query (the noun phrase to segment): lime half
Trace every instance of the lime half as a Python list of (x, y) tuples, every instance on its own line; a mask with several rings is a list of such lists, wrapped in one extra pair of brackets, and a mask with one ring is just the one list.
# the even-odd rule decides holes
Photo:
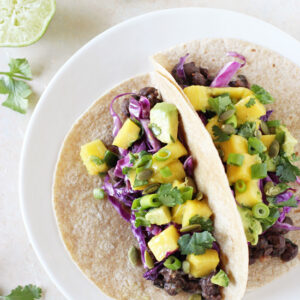
[(55, 0), (0, 0), (0, 47), (18, 47), (30, 45), (40, 39), (44, 33), (55, 12), (56, 5)]

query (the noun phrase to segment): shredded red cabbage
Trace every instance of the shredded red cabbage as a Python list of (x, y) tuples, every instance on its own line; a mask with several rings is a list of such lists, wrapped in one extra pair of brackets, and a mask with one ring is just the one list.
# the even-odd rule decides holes
[(274, 224), (274, 227), (279, 228), (281, 228), (289, 231), (300, 230), (300, 227), (294, 226), (287, 223), (282, 223), (278, 221)]
[(147, 143), (150, 149), (149, 152), (156, 152), (161, 148), (161, 144), (154, 136), (152, 132), (149, 128), (148, 126), (149, 126), (150, 121), (146, 119), (140, 119), (140, 122), (143, 127), (147, 139)]
[(210, 86), (213, 87), (226, 87), (232, 79), (232, 78), (239, 69), (245, 65), (246, 61), (245, 57), (235, 52), (228, 52), (227, 55), (240, 58), (243, 62), (244, 63), (242, 63), (235, 61), (227, 63), (219, 72), (216, 76), (212, 82)]
[(140, 101), (138, 101), (132, 97), (129, 102), (129, 112), (131, 116), (139, 120), (142, 119), (148, 119), (150, 115), (150, 101), (146, 98), (147, 97), (141, 96), (139, 100)]
[(193, 159), (192, 156), (189, 156), (185, 161), (183, 167), (184, 165), (184, 169), (187, 175), (191, 177), (193, 176), (194, 167), (193, 163)]
[(300, 186), (300, 177), (296, 177), (296, 181)]
[(144, 273), (143, 277), (148, 280), (155, 281), (153, 280), (157, 279), (158, 275), (159, 275), (159, 271), (162, 269), (164, 261), (162, 261), (157, 264), (150, 270)]
[(286, 216), (286, 214), (287, 214), (291, 211), (291, 207), (283, 207), (282, 213), (281, 211), (279, 218), (278, 219), (279, 222), (283, 222)]
[(202, 111), (197, 111), (198, 114), (201, 120), (205, 127), (207, 125), (208, 121), (205, 115)]
[(284, 193), (279, 194), (276, 198), (276, 202), (278, 203), (282, 202), (287, 201), (293, 196), (293, 193), (289, 191), (285, 191)]
[(261, 120), (265, 122), (267, 122), (269, 118), (273, 111), (274, 110), (267, 110), (266, 114), (265, 115), (260, 117), (260, 121)]
[(127, 210), (123, 208), (121, 203), (115, 198), (111, 196), (108, 196), (108, 199), (119, 214), (125, 221), (130, 222), (130, 214)]
[(159, 226), (155, 225), (152, 224), (150, 227), (146, 227), (146, 231), (147, 231), (153, 235), (154, 236), (159, 234), (162, 230)]
[(142, 151), (146, 151), (147, 149), (147, 147), (145, 141), (141, 140), (142, 141), (139, 141), (135, 143), (134, 144), (132, 147), (132, 148), (131, 152), (136, 153), (138, 153)]
[(125, 176), (122, 171), (123, 168), (126, 167), (130, 167), (133, 165), (130, 163), (130, 159), (128, 153), (126, 156), (119, 160), (118, 161), (116, 165), (114, 170), (114, 174), (116, 177), (124, 179), (125, 177)]
[(189, 55), (189, 54), (188, 52), (185, 56), (181, 57), (178, 64), (176, 68), (176, 71), (178, 78), (186, 79), (186, 77), (184, 69), (184, 64), (186, 60)]

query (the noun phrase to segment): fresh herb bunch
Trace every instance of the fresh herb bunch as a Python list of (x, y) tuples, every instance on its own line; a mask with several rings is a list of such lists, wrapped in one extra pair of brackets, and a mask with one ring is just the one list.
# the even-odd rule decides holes
[(42, 289), (32, 284), (24, 286), (19, 286), (10, 292), (10, 294), (6, 296), (0, 296), (0, 300), (31, 300), (40, 299), (42, 295)]
[(20, 113), (25, 114), (27, 110), (28, 106), (28, 97), (31, 95), (32, 91), (30, 87), (24, 80), (30, 81), (32, 78), (31, 70), (28, 62), (26, 58), (20, 59), (15, 59), (11, 58), (9, 62), (10, 72), (0, 72), (0, 75), (4, 75), (4, 77), (0, 78), (0, 94), (8, 95), (6, 99), (2, 104), (2, 105)]

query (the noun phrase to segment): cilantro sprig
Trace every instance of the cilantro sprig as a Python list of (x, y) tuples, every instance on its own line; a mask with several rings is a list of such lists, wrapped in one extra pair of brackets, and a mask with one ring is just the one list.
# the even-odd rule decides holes
[(42, 295), (42, 289), (32, 284), (24, 286), (19, 286), (13, 290), (12, 290), (10, 294), (6, 296), (0, 296), (0, 300), (31, 300), (40, 299)]
[[(6, 99), (2, 104), (4, 106), (23, 114), (26, 113), (28, 106), (28, 98), (32, 92), (30, 87), (24, 80), (28, 81), (32, 80), (32, 76), (30, 67), (28, 62), (26, 58), (20, 59), (15, 59), (11, 58), (9, 64), (10, 72), (0, 72), (0, 75), (4, 75), (4, 77), (0, 78), (0, 94), (8, 95)], [(22, 80), (16, 80), (20, 78)]]
[(178, 188), (172, 188), (172, 184), (168, 184), (162, 184), (158, 190), (157, 192), (158, 196), (158, 200), (164, 205), (170, 207), (172, 207), (178, 204), (182, 204), (185, 202), (184, 201), (180, 192)]
[(214, 111), (217, 115), (221, 115), (224, 111), (225, 112), (228, 107), (228, 106), (232, 105), (232, 102), (230, 97), (228, 93), (226, 93), (224, 94), (214, 98), (209, 98), (208, 101), (212, 111)]
[(251, 89), (254, 93), (257, 99), (263, 104), (270, 104), (274, 102), (275, 101), (274, 99), (269, 92), (268, 93), (265, 89), (258, 85), (255, 84), (251, 86)]
[(216, 138), (215, 141), (218, 142), (222, 142), (226, 141), (230, 139), (230, 135), (226, 134), (221, 128), (216, 125), (215, 124), (212, 128), (213, 132), (213, 134)]
[(279, 157), (278, 165), (277, 166), (276, 170), (276, 174), (279, 178), (281, 182), (292, 182), (296, 181), (298, 175), (299, 177), (300, 175), (300, 169), (296, 166), (292, 164), (291, 163), (287, 157)]
[(201, 226), (201, 230), (211, 232), (213, 231), (213, 223), (211, 219), (209, 218), (202, 217), (198, 215), (194, 215), (189, 221), (189, 225), (200, 224)]
[(254, 104), (255, 106), (256, 100), (255, 102), (255, 98), (250, 98), (250, 100), (244, 105), (248, 108), (249, 108), (253, 106)]

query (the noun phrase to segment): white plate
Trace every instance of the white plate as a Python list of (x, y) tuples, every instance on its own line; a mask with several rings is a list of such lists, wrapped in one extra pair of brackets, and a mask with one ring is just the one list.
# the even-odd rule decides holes
[[(22, 156), (20, 178), (20, 190), (21, 204), (24, 220), (31, 243), (42, 264), (52, 279), (68, 299), (87, 299), (91, 300), (108, 299), (85, 277), (71, 260), (60, 239), (52, 210), (51, 193), (52, 179), (58, 152), (64, 137), (77, 117), (100, 95), (106, 90), (121, 81), (142, 72), (150, 71), (148, 56), (155, 52), (185, 41), (207, 37), (231, 37), (247, 40), (273, 49), (300, 65), (300, 43), (288, 35), (271, 25), (249, 16), (224, 10), (200, 8), (184, 8), (159, 11), (133, 18), (114, 27), (101, 34), (88, 43), (71, 58), (67, 62), (54, 77), (38, 103), (26, 134)], [(296, 280), (300, 275), (300, 267), (265, 287), (247, 295), (245, 299), (299, 299), (300, 287)]]

